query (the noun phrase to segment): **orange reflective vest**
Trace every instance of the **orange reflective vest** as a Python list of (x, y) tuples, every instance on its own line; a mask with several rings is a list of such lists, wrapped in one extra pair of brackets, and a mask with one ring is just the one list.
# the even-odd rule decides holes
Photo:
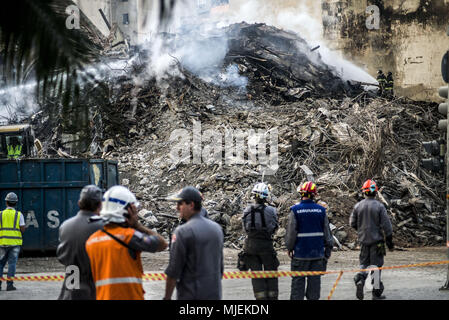
[[(128, 248), (118, 242), (102, 231), (98, 230), (90, 236), (86, 243), (85, 247), (90, 260), (92, 273), (96, 288), (96, 300), (144, 300), (144, 292), (142, 284), (143, 269), (142, 265), (140, 252), (137, 252), (136, 259), (132, 259)], [(106, 225), (104, 229), (128, 245), (136, 229), (126, 228), (111, 224), (113, 225)]]

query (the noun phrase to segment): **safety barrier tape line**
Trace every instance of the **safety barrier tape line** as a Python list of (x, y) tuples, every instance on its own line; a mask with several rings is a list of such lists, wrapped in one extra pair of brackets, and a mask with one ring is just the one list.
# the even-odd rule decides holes
[(342, 270), (339, 274), (339, 276), (338, 276), (334, 285), (332, 288), (330, 293), (328, 297), (328, 300), (330, 300), (337, 286), (337, 285), (341, 278), (344, 272)]
[[(316, 271), (228, 271), (223, 273), (223, 279), (237, 279), (252, 278), (256, 279), (263, 278), (292, 277), (303, 276), (309, 276), (330, 274), (334, 274), (344, 272), (359, 272), (379, 270), (384, 270), (404, 268), (421, 267), (446, 264), (449, 264), (449, 260), (443, 261), (412, 264), (375, 268), (346, 270)], [(45, 275), (43, 276), (19, 276), (10, 278), (6, 277), (0, 277), (0, 281), (60, 281), (64, 281), (64, 275)], [(148, 273), (143, 275), (143, 280), (154, 281), (166, 280), (166, 273)]]

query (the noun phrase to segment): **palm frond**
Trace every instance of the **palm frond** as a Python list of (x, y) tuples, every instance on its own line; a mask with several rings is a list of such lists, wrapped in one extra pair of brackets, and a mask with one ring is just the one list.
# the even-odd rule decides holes
[(3, 73), (6, 78), (18, 83), (29, 74), (31, 66), (39, 86), (38, 91), (45, 95), (49, 89), (59, 92), (61, 79), (65, 79), (63, 89), (70, 89), (76, 81), (77, 71), (96, 56), (96, 48), (82, 31), (78, 29), (67, 29), (66, 22), (68, 16), (65, 12), (66, 8), (74, 3), (68, 0), (16, 0), (3, 2), (0, 14), (0, 51), (3, 55)]

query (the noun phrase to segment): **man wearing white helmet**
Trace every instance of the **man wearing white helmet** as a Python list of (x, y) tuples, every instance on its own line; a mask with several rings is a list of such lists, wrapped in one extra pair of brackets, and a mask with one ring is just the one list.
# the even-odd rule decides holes
[[(6, 204), (6, 209), (0, 212), (0, 277), (3, 277), (3, 270), (7, 262), (8, 264), (8, 272), (7, 276), (10, 278), (15, 276), (16, 266), (22, 243), (22, 234), (25, 230), (25, 221), (22, 213), (15, 208), (18, 202), (18, 196), (13, 192), (9, 192), (5, 198)], [(6, 290), (9, 291), (16, 290), (13, 284), (13, 281), (8, 280)], [(1, 289), (1, 280), (0, 282), (0, 291)]]
[[(279, 265), (276, 252), (274, 248), (272, 236), (278, 227), (278, 220), (276, 210), (274, 207), (266, 205), (267, 200), (270, 192), (269, 187), (264, 183), (257, 183), (251, 192), (254, 196), (254, 203), (250, 205), (244, 210), (243, 221), (243, 225), (244, 229), (248, 235), (244, 245), (244, 256), (243, 261), (246, 267), (254, 271), (271, 270), (276, 271)], [(278, 300), (278, 278), (268, 278), (266, 279), (252, 279), (253, 292), (256, 300)], [(241, 271), (245, 269), (242, 265)]]
[[(96, 288), (96, 300), (144, 300), (144, 293), (142, 283), (143, 269), (141, 261), (141, 251), (156, 252), (165, 250), (167, 246), (165, 239), (155, 232), (141, 225), (138, 221), (137, 215), (139, 203), (133, 193), (123, 186), (113, 186), (104, 195), (99, 218), (105, 222), (104, 228), (92, 234), (86, 242), (86, 250), (90, 261), (92, 273)], [(98, 220), (93, 216), (90, 220)]]

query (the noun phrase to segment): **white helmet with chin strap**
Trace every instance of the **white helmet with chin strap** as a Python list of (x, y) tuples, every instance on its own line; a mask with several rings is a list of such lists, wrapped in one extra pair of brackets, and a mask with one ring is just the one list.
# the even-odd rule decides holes
[(264, 183), (257, 183), (252, 190), (252, 192), (251, 193), (258, 197), (262, 199), (264, 199), (268, 198), (269, 194), (269, 187)]
[(100, 212), (101, 219), (111, 222), (118, 223), (122, 223), (126, 221), (126, 219), (124, 215), (128, 213), (127, 209), (129, 204), (134, 203), (138, 208), (139, 204), (134, 194), (128, 189), (126, 187), (117, 185), (112, 187), (104, 194), (102, 202), (102, 208)]

